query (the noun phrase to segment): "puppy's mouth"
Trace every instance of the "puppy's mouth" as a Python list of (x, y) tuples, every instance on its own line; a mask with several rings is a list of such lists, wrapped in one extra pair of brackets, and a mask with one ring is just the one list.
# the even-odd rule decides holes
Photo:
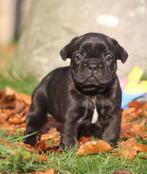
[(104, 87), (105, 89), (106, 84), (100, 84), (97, 78), (93, 76), (89, 77), (85, 80), (85, 81), (81, 83), (82, 82), (76, 82), (76, 86), (83, 91), (88, 91), (86, 92), (91, 91), (95, 91), (100, 90), (98, 91), (103, 91)]
[(87, 86), (94, 86), (92, 87), (96, 86), (94, 87), (103, 86), (104, 86), (108, 83), (110, 82), (102, 80), (101, 79), (96, 77), (92, 74), (92, 75), (88, 77), (85, 79), (82, 80), (84, 81), (76, 81), (76, 80), (75, 78), (76, 83), (80, 85), (81, 87), (84, 86), (82, 87)]
[(76, 82), (76, 85), (79, 90), (80, 88), (80, 91), (87, 92), (91, 92), (93, 93), (98, 92), (100, 93), (105, 91), (107, 87), (112, 83), (110, 82), (100, 83), (98, 79), (96, 77), (92, 76), (91, 76), (89, 77), (85, 80), (85, 81), (81, 83), (82, 82)]

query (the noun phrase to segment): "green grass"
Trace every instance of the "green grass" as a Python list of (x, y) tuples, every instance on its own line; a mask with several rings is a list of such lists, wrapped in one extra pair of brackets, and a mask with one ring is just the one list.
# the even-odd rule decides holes
[(47, 160), (46, 162), (42, 162), (38, 159), (38, 155), (30, 153), (31, 152), (26, 151), (24, 147), (20, 147), (19, 143), (18, 145), (18, 139), (19, 141), (23, 138), (22, 135), (18, 135), (10, 136), (6, 137), (4, 132), (0, 131), (0, 137), (5, 138), (5, 140), (9, 142), (13, 142), (14, 147), (9, 146), (9, 148), (5, 146), (2, 143), (0, 146), (0, 172), (11, 174), (15, 173), (24, 173), (31, 172), (36, 170), (40, 171), (42, 170), (46, 170), (50, 168), (53, 168), (57, 170), (59, 174), (112, 174), (116, 169), (120, 169), (132, 171), (133, 173), (134, 174), (147, 174), (147, 161), (143, 159), (141, 159), (138, 155), (133, 161), (129, 161), (112, 154), (113, 153), (106, 153), (95, 155), (89, 155), (81, 157), (75, 155), (75, 151), (73, 150), (72, 150), (68, 152), (62, 152), (62, 154), (58, 154), (52, 153), (47, 156)]
[[(13, 68), (13, 63), (12, 63), (15, 58), (15, 51), (16, 45), (14, 44), (11, 45), (7, 47), (9, 48), (0, 49), (0, 90), (6, 88), (4, 87), (8, 86), (14, 89), (18, 92), (22, 92), (27, 94), (31, 94), (33, 90), (37, 84), (38, 82), (35, 76), (28, 74), (27, 75), (22, 72), (17, 72), (17, 70)], [(1, 68), (1, 60), (5, 65), (5, 66)]]
[(22, 77), (20, 78), (21, 77), (18, 78), (11, 75), (10, 74), (5, 77), (5, 76), (1, 74), (0, 77), (0, 89), (4, 89), (6, 86), (10, 87), (14, 89), (18, 92), (26, 93), (27, 94), (31, 94), (33, 90), (37, 84), (38, 83), (36, 78), (33, 76)]

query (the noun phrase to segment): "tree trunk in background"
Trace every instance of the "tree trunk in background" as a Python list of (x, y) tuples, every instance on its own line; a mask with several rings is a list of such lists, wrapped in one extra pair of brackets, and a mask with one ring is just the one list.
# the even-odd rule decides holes
[(15, 0), (0, 0), (0, 47), (5, 46), (12, 41), (13, 37), (14, 29), (14, 23), (15, 17), (14, 19), (15, 4)]
[(130, 71), (133, 66), (137, 64), (143, 68), (145, 68), (147, 64), (147, 39), (146, 35), (147, 29), (147, 2), (144, 0), (125, 0), (121, 1), (115, 0), (104, 0), (106, 1), (97, 0), (33, 0), (32, 6), (26, 26), (20, 40), (17, 51), (17, 55), (15, 65), (17, 68), (36, 75), (42, 77), (52, 69), (58, 67), (62, 65), (69, 64), (69, 61), (65, 62), (60, 58), (59, 53), (60, 49), (66, 44), (75, 36), (88, 32), (100, 32), (108, 35), (118, 40), (121, 45), (125, 47), (129, 54), (128, 62), (123, 66), (119, 61), (118, 72), (119, 76), (124, 76)]

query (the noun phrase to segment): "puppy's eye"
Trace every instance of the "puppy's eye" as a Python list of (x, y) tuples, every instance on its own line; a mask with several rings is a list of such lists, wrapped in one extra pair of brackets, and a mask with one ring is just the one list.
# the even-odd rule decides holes
[(112, 55), (107, 55), (106, 54), (105, 59), (108, 61), (112, 60)]
[(76, 53), (75, 58), (81, 58), (83, 56), (81, 54), (77, 54)]

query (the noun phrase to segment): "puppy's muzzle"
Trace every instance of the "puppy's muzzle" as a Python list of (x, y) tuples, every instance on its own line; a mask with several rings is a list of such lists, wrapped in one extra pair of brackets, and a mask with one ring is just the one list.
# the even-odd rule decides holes
[(87, 61), (83, 62), (84, 69), (88, 69), (89, 71), (94, 72), (98, 70), (99, 68), (99, 70), (104, 68), (103, 64), (97, 60), (93, 59), (89, 60), (85, 60)]
[(97, 70), (98, 64), (96, 61), (90, 61), (88, 62), (89, 66), (88, 64), (88, 69), (92, 71), (92, 72)]

